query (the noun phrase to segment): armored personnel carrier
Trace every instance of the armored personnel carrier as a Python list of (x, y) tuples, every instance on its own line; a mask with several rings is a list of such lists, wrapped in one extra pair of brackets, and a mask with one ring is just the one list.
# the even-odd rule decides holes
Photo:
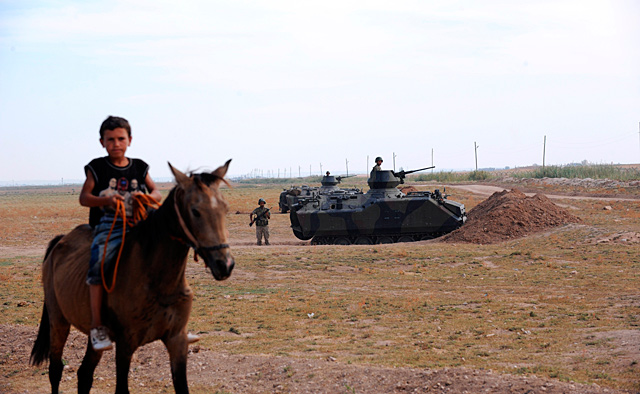
[(288, 189), (284, 189), (280, 194), (279, 199), (279, 209), (281, 213), (288, 213), (293, 205), (297, 204), (300, 196), (307, 197), (314, 195), (317, 191), (318, 187), (310, 187), (306, 185), (300, 186), (292, 186)]
[(291, 204), (290, 220), (294, 235), (300, 240), (311, 240), (311, 244), (376, 244), (400, 242), (409, 242), (434, 238), (453, 231), (463, 225), (466, 219), (465, 205), (447, 199), (447, 195), (438, 190), (410, 192), (406, 195), (396, 187), (403, 183), (406, 175), (433, 167), (416, 170), (395, 172), (388, 170), (372, 171), (368, 180), (369, 190), (365, 193), (357, 189), (341, 189), (337, 188), (326, 193), (313, 192)]
[[(288, 189), (284, 189), (280, 194), (279, 199), (279, 209), (281, 213), (288, 213), (294, 205), (297, 204), (300, 199), (307, 199), (320, 194), (327, 194), (341, 189), (337, 186), (344, 179), (351, 176), (335, 176), (327, 174), (321, 179), (321, 187), (310, 187), (306, 185), (298, 186), (293, 186)], [(356, 189), (345, 189), (348, 190), (358, 190)]]

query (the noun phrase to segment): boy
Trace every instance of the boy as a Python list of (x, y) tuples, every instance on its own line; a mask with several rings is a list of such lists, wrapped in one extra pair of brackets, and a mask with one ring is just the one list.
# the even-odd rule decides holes
[[(91, 248), (90, 268), (87, 277), (87, 283), (90, 287), (91, 325), (90, 337), (93, 348), (97, 351), (110, 350), (113, 345), (108, 336), (106, 327), (102, 326), (101, 317), (102, 291), (101, 264), (105, 241), (112, 226), (118, 201), (122, 201), (125, 205), (127, 216), (132, 215), (131, 196), (146, 192), (159, 203), (162, 197), (148, 172), (149, 166), (141, 159), (130, 159), (124, 155), (132, 140), (130, 123), (124, 118), (109, 116), (100, 126), (100, 142), (107, 152), (107, 156), (92, 160), (85, 168), (86, 178), (80, 194), (79, 201), (82, 206), (90, 207), (90, 224), (94, 229), (94, 238)], [(106, 262), (117, 253), (122, 239), (123, 223), (119, 218), (109, 238)]]

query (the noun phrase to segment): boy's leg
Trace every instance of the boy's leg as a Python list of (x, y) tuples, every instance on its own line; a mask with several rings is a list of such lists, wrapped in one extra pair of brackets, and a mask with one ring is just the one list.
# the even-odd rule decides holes
[[(109, 350), (114, 346), (108, 336), (108, 330), (102, 325), (101, 314), (103, 291), (102, 284), (101, 267), (104, 251), (104, 246), (111, 227), (112, 223), (107, 220), (103, 220), (96, 228), (94, 234), (94, 239), (91, 248), (91, 258), (89, 270), (87, 276), (87, 284), (89, 285), (91, 320), (90, 340), (94, 350), (98, 351)], [(121, 244), (122, 226), (116, 225), (109, 239), (109, 249), (105, 261), (109, 261), (114, 250)]]
[(102, 326), (101, 317), (102, 291), (102, 286), (95, 284), (90, 284), (89, 286), (91, 313), (91, 328), (96, 328)]
[(97, 351), (112, 350), (113, 344), (108, 336), (108, 330), (102, 325), (101, 318), (102, 294), (103, 289), (101, 284), (90, 284), (90, 290), (91, 322), (90, 338), (93, 349)]

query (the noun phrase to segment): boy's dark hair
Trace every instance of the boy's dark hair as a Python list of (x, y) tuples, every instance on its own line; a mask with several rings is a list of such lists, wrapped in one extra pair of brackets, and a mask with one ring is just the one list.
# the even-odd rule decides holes
[(104, 138), (105, 131), (109, 130), (113, 130), (117, 128), (124, 128), (127, 132), (130, 139), (131, 137), (131, 128), (129, 122), (125, 119), (121, 117), (110, 116), (104, 120), (100, 128), (100, 139)]

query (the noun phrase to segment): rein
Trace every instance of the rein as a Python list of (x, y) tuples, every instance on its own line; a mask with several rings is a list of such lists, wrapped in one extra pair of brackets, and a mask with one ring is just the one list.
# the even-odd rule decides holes
[[(116, 283), (117, 272), (121, 256), (125, 241), (126, 229), (127, 225), (132, 226), (136, 224), (140, 221), (146, 219), (148, 215), (146, 208), (149, 206), (156, 209), (161, 205), (149, 195), (141, 194), (133, 196), (133, 214), (132, 221), (127, 224), (126, 210), (124, 204), (121, 200), (117, 200), (116, 207), (116, 213), (108, 235), (105, 241), (103, 256), (101, 262), (101, 274), (103, 286), (106, 292), (111, 293), (115, 287)], [(118, 218), (119, 215), (123, 221), (123, 227), (122, 240), (115, 264), (111, 287), (108, 287), (105, 280), (104, 265), (107, 252), (108, 243)]]

